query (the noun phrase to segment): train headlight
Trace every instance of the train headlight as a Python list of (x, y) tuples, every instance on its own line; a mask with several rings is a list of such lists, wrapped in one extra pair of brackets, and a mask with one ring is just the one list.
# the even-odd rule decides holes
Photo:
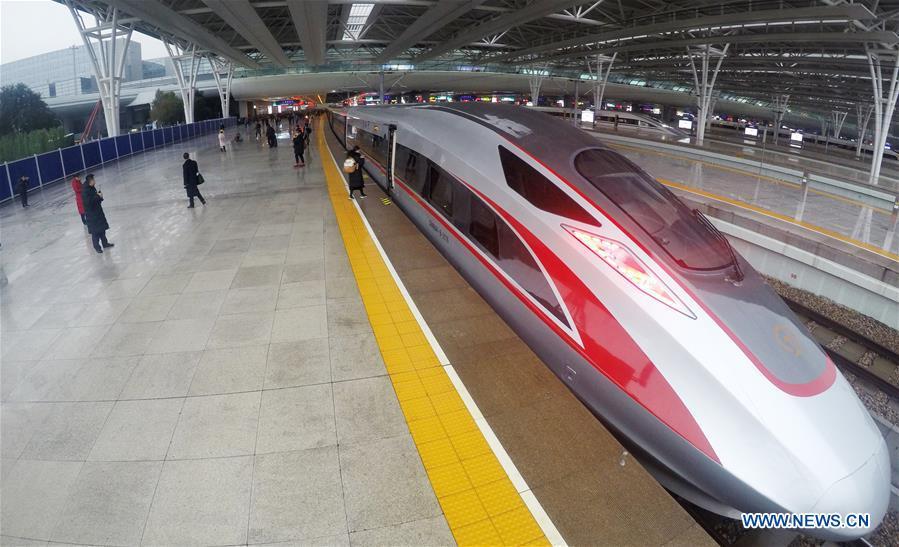
[(561, 226), (589, 249), (604, 262), (610, 266), (641, 291), (686, 316), (695, 320), (695, 316), (677, 296), (673, 294), (659, 278), (632, 252), (624, 245), (616, 241), (609, 239), (565, 225)]

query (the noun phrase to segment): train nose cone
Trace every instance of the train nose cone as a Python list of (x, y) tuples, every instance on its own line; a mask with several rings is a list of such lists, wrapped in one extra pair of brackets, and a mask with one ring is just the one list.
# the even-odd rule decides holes
[(861, 467), (829, 488), (814, 507), (811, 512), (828, 514), (835, 513), (845, 519), (848, 514), (868, 514), (870, 518), (868, 527), (852, 528), (847, 527), (818, 529), (810, 531), (812, 535), (838, 541), (853, 540), (866, 535), (873, 531), (883, 520), (889, 503), (891, 476), (889, 454), (885, 441), (881, 438), (879, 450)]

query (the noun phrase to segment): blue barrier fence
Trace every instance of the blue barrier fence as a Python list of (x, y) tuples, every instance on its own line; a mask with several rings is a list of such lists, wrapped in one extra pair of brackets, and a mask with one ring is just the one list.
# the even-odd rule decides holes
[(0, 170), (0, 203), (14, 197), (14, 188), (22, 175), (30, 177), (29, 190), (42, 187), (65, 179), (71, 175), (126, 157), (192, 138), (216, 132), (223, 123), (227, 128), (236, 125), (237, 118), (231, 118), (207, 120), (194, 123), (132, 133), (85, 143), (6, 163)]

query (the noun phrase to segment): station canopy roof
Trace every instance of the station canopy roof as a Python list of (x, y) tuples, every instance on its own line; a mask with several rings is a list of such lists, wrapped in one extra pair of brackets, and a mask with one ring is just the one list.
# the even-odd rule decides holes
[(689, 58), (708, 48), (713, 58), (726, 51), (715, 86), (724, 98), (770, 106), (776, 94), (790, 94), (790, 107), (827, 115), (834, 109), (854, 112), (856, 103), (870, 104), (874, 98), (866, 50), (892, 56), (899, 44), (899, 0), (786, 0), (606, 0), (579, 2), (568, 0), (389, 0), (362, 2), (342, 0), (75, 0), (76, 5), (102, 9), (116, 5), (136, 29), (149, 35), (174, 37), (229, 59), (249, 75), (364, 70), (480, 70), (588, 77), (587, 62), (616, 56), (609, 80), (617, 83), (692, 92), (695, 81)]

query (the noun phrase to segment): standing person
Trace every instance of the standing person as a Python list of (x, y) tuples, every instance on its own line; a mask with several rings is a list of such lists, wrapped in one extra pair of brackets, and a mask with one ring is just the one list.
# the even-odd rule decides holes
[(104, 198), (102, 194), (95, 186), (95, 179), (93, 174), (88, 174), (85, 179), (85, 185), (83, 185), (82, 196), (88, 230), (92, 237), (93, 246), (97, 253), (103, 253), (103, 248), (114, 247), (113, 243), (108, 242), (105, 232), (110, 229), (101, 204)]
[(261, 127), (261, 123), (257, 120), (255, 124), (255, 138), (257, 141), (260, 140), (262, 132)]
[(311, 136), (312, 128), (308, 115), (305, 119), (304, 132), (305, 139), (307, 147), (309, 145)]
[(199, 173), (197, 161), (191, 160), (188, 152), (183, 154), (184, 161), (183, 166), (183, 175), (184, 187), (186, 191), (189, 202), (188, 208), (194, 208), (194, 197), (198, 198), (205, 207), (206, 202), (198, 189), (199, 181)]
[(87, 224), (83, 200), (82, 197), (83, 185), (79, 177), (77, 175), (72, 179), (71, 184), (75, 197), (76, 207), (83, 223), (86, 227)]
[(269, 147), (272, 148), (277, 147), (277, 137), (275, 129), (270, 125), (268, 125), (266, 131), (267, 138)]
[(226, 137), (224, 129), (223, 128), (219, 130), (218, 137), (219, 145), (222, 152), (226, 152)]
[(304, 154), (305, 148), (305, 138), (302, 131), (298, 131), (293, 139), (293, 147), (295, 159), (295, 167), (305, 167), (305, 162)]
[(19, 193), (23, 209), (29, 207), (28, 200), (28, 189), (30, 178), (26, 175), (22, 175), (16, 187), (16, 191)]
[[(347, 153), (347, 159), (352, 161), (354, 166), (349, 173), (349, 199), (354, 199), (354, 192), (358, 190), (361, 198), (365, 198), (363, 171), (364, 159), (359, 151), (359, 147), (354, 145), (354, 148)], [(346, 169), (347, 162), (344, 163)]]

